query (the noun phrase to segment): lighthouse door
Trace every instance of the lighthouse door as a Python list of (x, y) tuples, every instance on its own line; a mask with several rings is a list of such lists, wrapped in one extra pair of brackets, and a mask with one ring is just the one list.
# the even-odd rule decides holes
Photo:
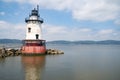
[(36, 39), (39, 39), (39, 35), (37, 33), (36, 35)]

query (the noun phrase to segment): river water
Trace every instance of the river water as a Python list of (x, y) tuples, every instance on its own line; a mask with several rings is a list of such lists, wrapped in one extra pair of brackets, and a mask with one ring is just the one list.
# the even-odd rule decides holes
[(120, 80), (120, 45), (47, 45), (47, 48), (58, 49), (64, 51), (64, 54), (60, 55), (55, 55), (37, 56), (22, 56), (12, 57), (8, 57), (4, 59), (0, 59), (0, 80)]

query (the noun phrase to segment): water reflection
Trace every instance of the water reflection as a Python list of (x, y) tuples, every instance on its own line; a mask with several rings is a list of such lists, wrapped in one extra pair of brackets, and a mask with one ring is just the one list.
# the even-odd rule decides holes
[(22, 63), (24, 67), (25, 73), (25, 80), (40, 80), (40, 76), (45, 65), (45, 56), (22, 56)]
[(5, 58), (0, 58), (0, 63), (4, 63), (5, 62)]

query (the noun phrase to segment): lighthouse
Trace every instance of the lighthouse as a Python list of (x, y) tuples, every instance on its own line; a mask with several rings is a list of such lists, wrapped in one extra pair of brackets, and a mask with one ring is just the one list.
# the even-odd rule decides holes
[(23, 39), (23, 45), (21, 49), (22, 53), (22, 54), (27, 55), (34, 55), (45, 54), (46, 50), (46, 41), (42, 39), (42, 29), (41, 24), (43, 23), (43, 19), (40, 17), (39, 12), (39, 6), (36, 7), (38, 8), (34, 8), (31, 12), (28, 18), (25, 19), (26, 25), (27, 23), (26, 28), (26, 37), (24, 41)]

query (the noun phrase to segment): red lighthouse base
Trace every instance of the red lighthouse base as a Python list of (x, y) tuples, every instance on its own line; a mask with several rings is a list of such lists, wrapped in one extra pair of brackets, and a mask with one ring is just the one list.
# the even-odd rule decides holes
[(38, 55), (45, 54), (46, 50), (45, 40), (23, 40), (24, 43), (21, 49), (23, 55)]

